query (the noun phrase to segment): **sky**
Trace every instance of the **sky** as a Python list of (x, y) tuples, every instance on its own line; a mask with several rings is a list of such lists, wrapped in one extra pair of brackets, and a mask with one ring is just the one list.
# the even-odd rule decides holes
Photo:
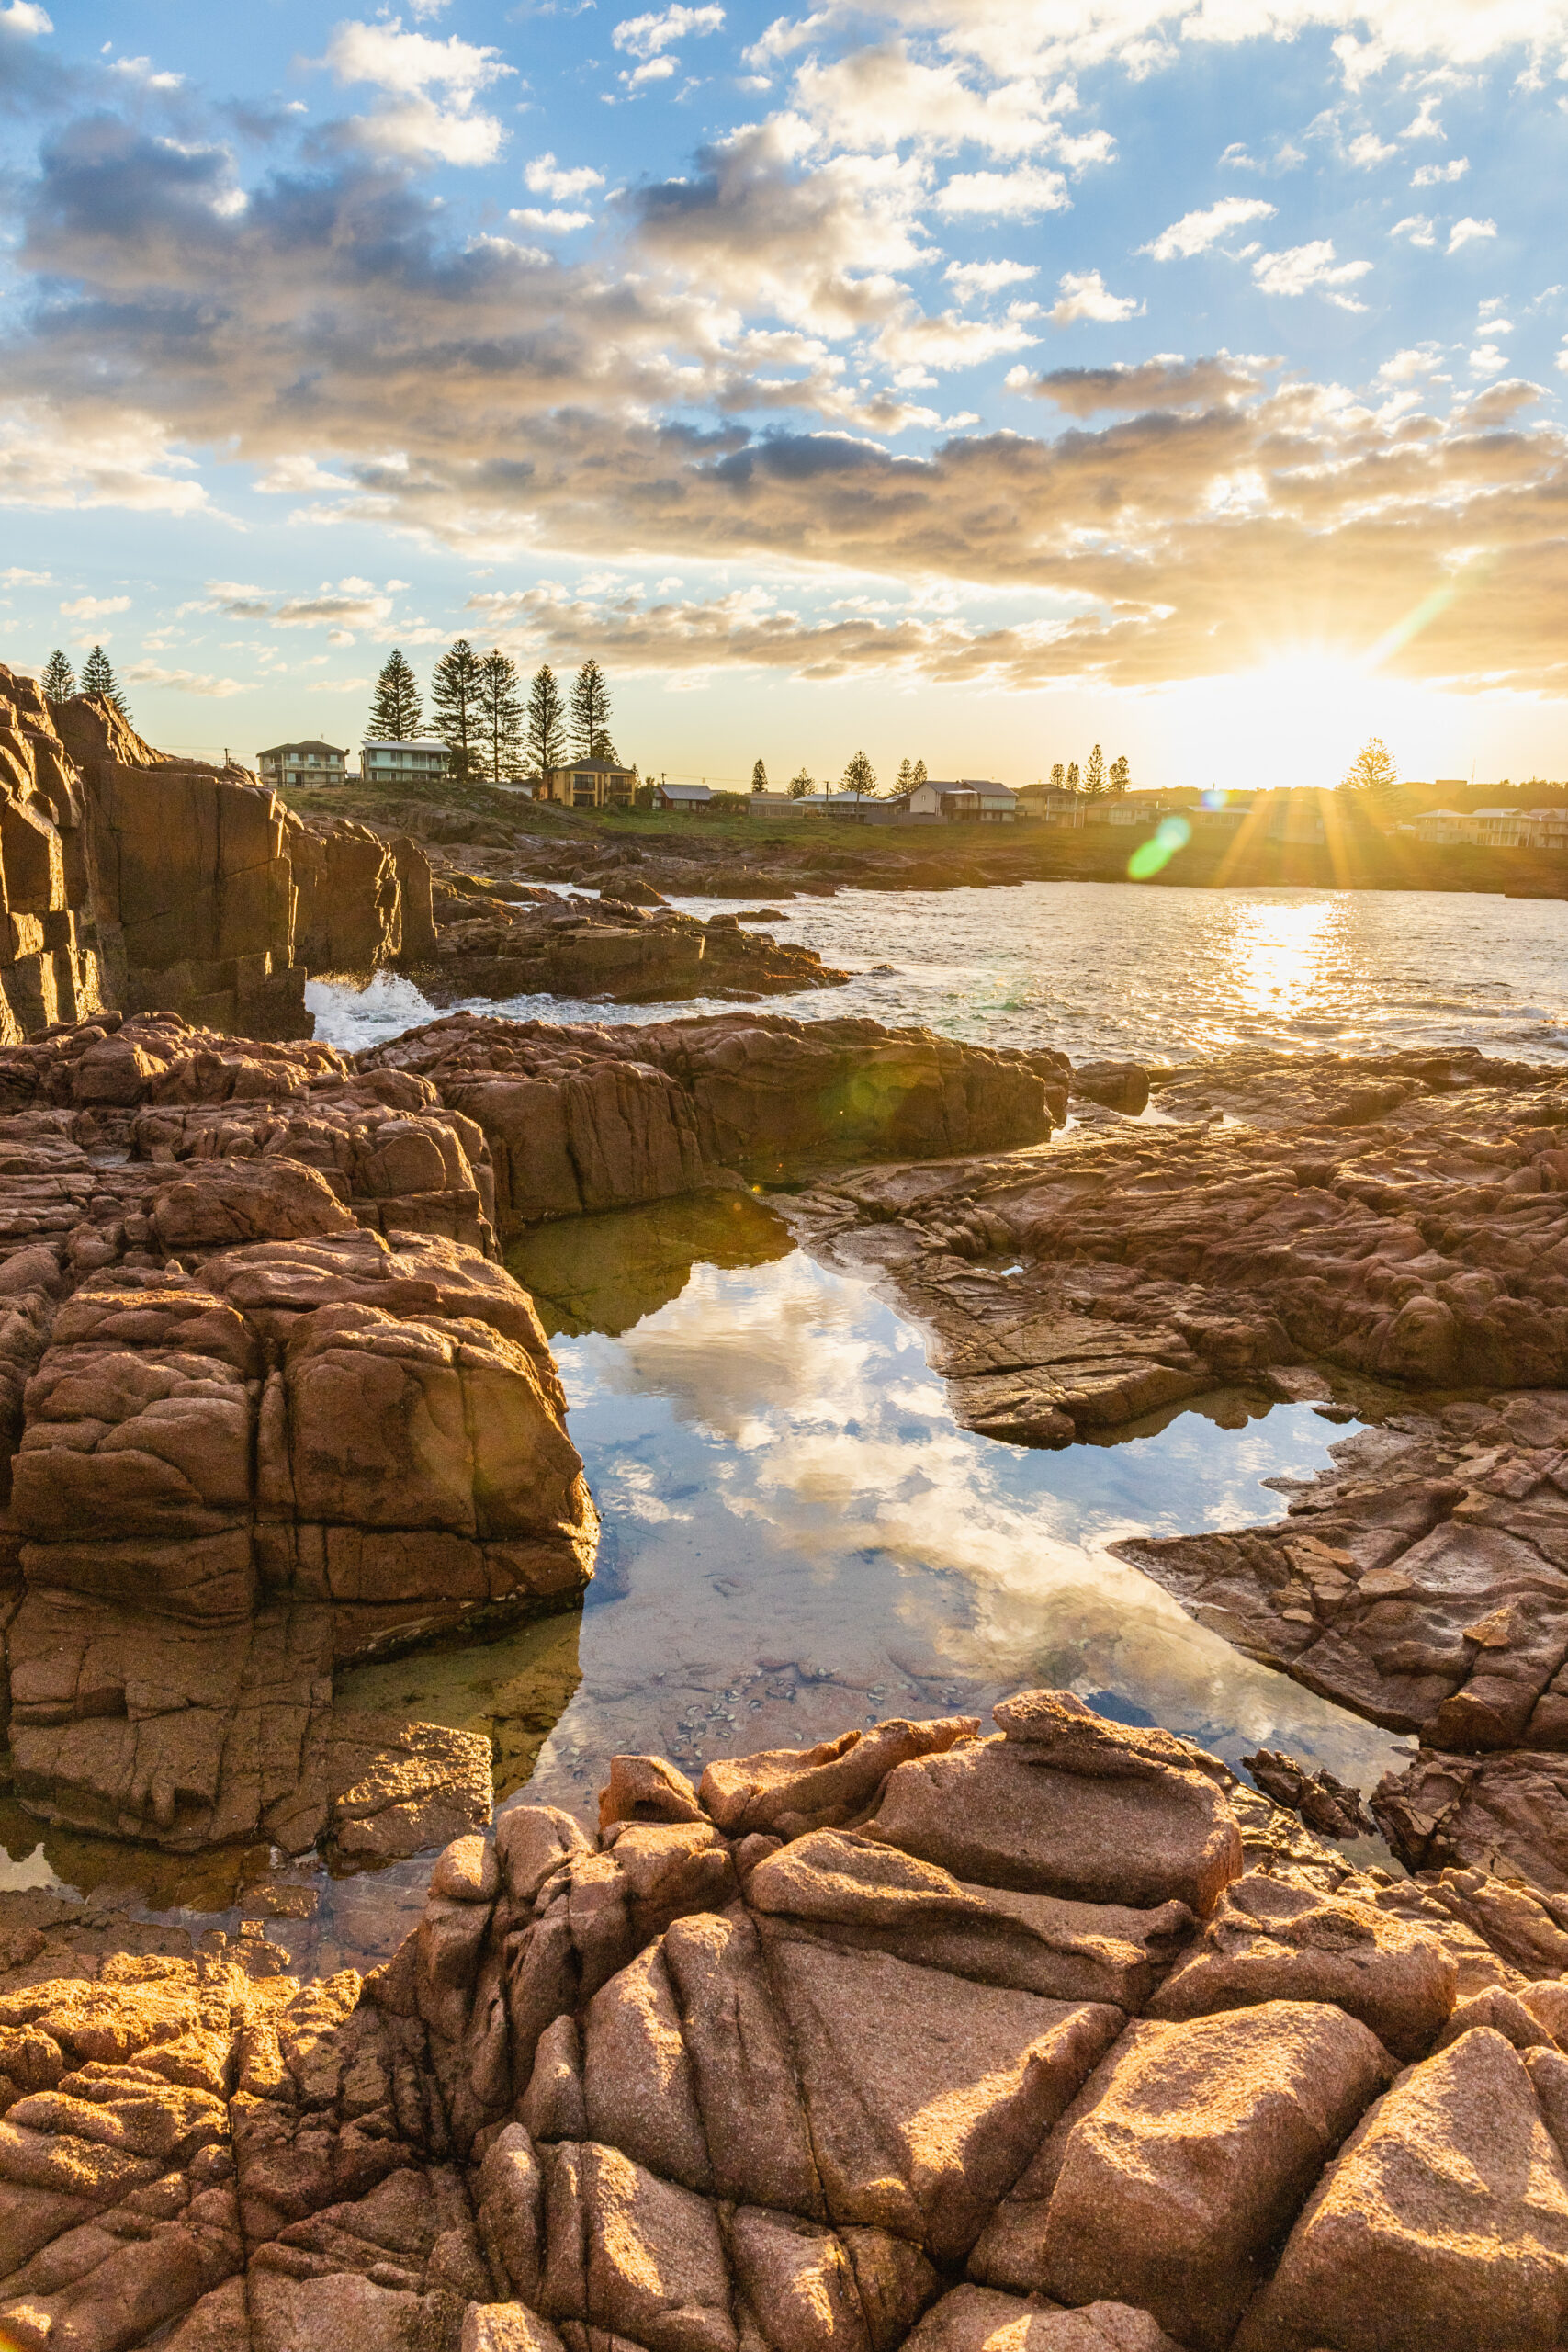
[(0, 0), (0, 659), (24, 668), (103, 642), (152, 741), (212, 756), (309, 736), (356, 743), (378, 666), (396, 643), (422, 676), (456, 636), (566, 672), (591, 653), (609, 675), (620, 754), (671, 776), (834, 778), (863, 747), (886, 784), (903, 757), (1023, 785), (1101, 741), (1142, 786), (1332, 784), (1373, 730), (1410, 778), (1568, 776), (1567, 0), (823, 0), (798, 15), (701, 0), (634, 12), (612, 0), (424, 0), (355, 17), (291, 0)]

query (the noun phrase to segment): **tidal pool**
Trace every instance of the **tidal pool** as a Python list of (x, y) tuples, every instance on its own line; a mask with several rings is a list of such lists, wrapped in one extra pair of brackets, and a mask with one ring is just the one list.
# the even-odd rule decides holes
[[(1246, 1390), (1219, 1391), (1097, 1442), (1050, 1453), (1002, 1445), (957, 1428), (916, 1328), (865, 1280), (830, 1271), (796, 1246), (779, 1207), (738, 1191), (536, 1228), (508, 1257), (549, 1329), (604, 1528), (597, 1576), (581, 1609), (481, 1640), (453, 1639), (341, 1675), (338, 1704), (485, 1732), (493, 1744), (498, 1804), (547, 1800), (591, 1820), (611, 1754), (653, 1748), (698, 1775), (708, 1758), (811, 1742), (889, 1714), (979, 1713), (1020, 1686), (1066, 1685), (1120, 1720), (1160, 1723), (1235, 1762), (1259, 1744), (1284, 1747), (1367, 1790), (1411, 1747), (1242, 1657), (1107, 1547), (1121, 1537), (1261, 1522), (1284, 1513), (1288, 1483), (1322, 1467), (1337, 1431), (1306, 1406), (1279, 1406)], [(56, 1889), (197, 1934), (257, 1917), (307, 1973), (387, 1956), (418, 1915), (432, 1856), (367, 1871), (282, 1858), (260, 1844), (186, 1858), (42, 1826), (0, 1799), (0, 1887)]]
[(733, 1193), (537, 1229), (509, 1259), (551, 1328), (577, 1442), (605, 1521), (599, 1569), (581, 1616), (578, 1688), (540, 1749), (528, 1793), (583, 1813), (616, 1749), (655, 1747), (696, 1772), (709, 1757), (810, 1741), (893, 1713), (977, 1712), (1030, 1682), (1069, 1687), (1122, 1720), (1159, 1722), (1235, 1761), (1260, 1743), (1281, 1746), (1367, 1787), (1409, 1747), (1242, 1657), (1107, 1547), (1120, 1537), (1260, 1522), (1283, 1514), (1289, 1496), (1265, 1481), (1304, 1477), (1326, 1463), (1337, 1430), (1313, 1411), (1230, 1389), (1134, 1425), (1116, 1439), (1049, 1453), (1003, 1445), (957, 1428), (916, 1328), (863, 1281), (829, 1271), (795, 1245), (783, 1216), (752, 1196)]

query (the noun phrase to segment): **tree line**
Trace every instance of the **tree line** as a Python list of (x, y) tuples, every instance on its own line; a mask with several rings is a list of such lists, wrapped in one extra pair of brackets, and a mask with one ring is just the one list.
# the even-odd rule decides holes
[[(454, 775), (461, 778), (509, 782), (530, 771), (543, 773), (573, 758), (619, 762), (610, 731), (611, 695), (604, 674), (592, 657), (581, 665), (566, 696), (549, 664), (541, 664), (525, 692), (517, 664), (497, 647), (479, 654), (467, 639), (458, 639), (434, 665), (429, 692), (429, 725), (448, 749)], [(365, 732), (367, 741), (406, 741), (418, 737), (425, 722), (417, 680), (400, 649), (394, 649), (379, 672)]]
[(1107, 769), (1100, 745), (1097, 742), (1093, 746), (1081, 775), (1077, 762), (1054, 763), (1049, 780), (1053, 788), (1071, 790), (1091, 797), (1125, 794), (1131, 784), (1130, 764), (1125, 755), (1119, 755)]
[(85, 662), (79, 684), (68, 655), (60, 647), (51, 650), (40, 676), (40, 685), (47, 698), (55, 702), (68, 700), (78, 693), (105, 696), (120, 715), (130, 721), (130, 708), (112, 665), (101, 646), (95, 645)]

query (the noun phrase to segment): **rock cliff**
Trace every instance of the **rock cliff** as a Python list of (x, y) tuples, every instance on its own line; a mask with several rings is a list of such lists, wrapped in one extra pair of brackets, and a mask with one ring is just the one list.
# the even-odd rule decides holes
[(246, 771), (158, 753), (101, 697), (49, 704), (33, 683), (0, 666), (0, 1042), (15, 1042), (57, 1020), (73, 1020), (107, 1005), (128, 1012), (170, 1011), (200, 1026), (263, 1039), (310, 1036), (303, 989), (310, 971), (362, 973), (434, 945), (428, 864), (412, 841), (384, 842), (362, 825), (306, 826)]
[(994, 1737), (972, 1719), (885, 1723), (813, 1748), (710, 1764), (698, 1789), (659, 1757), (615, 1758), (592, 1838), (568, 1815), (522, 1804), (442, 1853), (419, 1928), (385, 1968), (300, 1986), (255, 1933), (191, 1959), (92, 1954), (38, 1929), (0, 1984), (0, 2328), (17, 2346), (255, 2352), (339, 2343), (369, 2352), (1555, 2352), (1568, 2314), (1568, 1936), (1539, 1903), (1504, 1886), (1488, 1910), (1465, 1885), (1357, 1872), (1182, 1741), (1106, 1724), (1066, 1693), (1029, 1691), (997, 1709)]

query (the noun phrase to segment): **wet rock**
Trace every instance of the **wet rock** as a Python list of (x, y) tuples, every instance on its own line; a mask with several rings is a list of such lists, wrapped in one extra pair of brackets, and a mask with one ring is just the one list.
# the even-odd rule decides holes
[(1100, 1060), (1076, 1064), (1071, 1077), (1071, 1093), (1117, 1111), (1134, 1115), (1141, 1114), (1149, 1101), (1149, 1074), (1145, 1065), (1133, 1061)]
[(1327, 1836), (1349, 1838), (1374, 1834), (1375, 1825), (1366, 1812), (1359, 1791), (1346, 1785), (1325, 1769), (1312, 1773), (1288, 1755), (1265, 1748), (1240, 1760), (1257, 1782), (1275, 1802), (1300, 1813), (1307, 1826)]

